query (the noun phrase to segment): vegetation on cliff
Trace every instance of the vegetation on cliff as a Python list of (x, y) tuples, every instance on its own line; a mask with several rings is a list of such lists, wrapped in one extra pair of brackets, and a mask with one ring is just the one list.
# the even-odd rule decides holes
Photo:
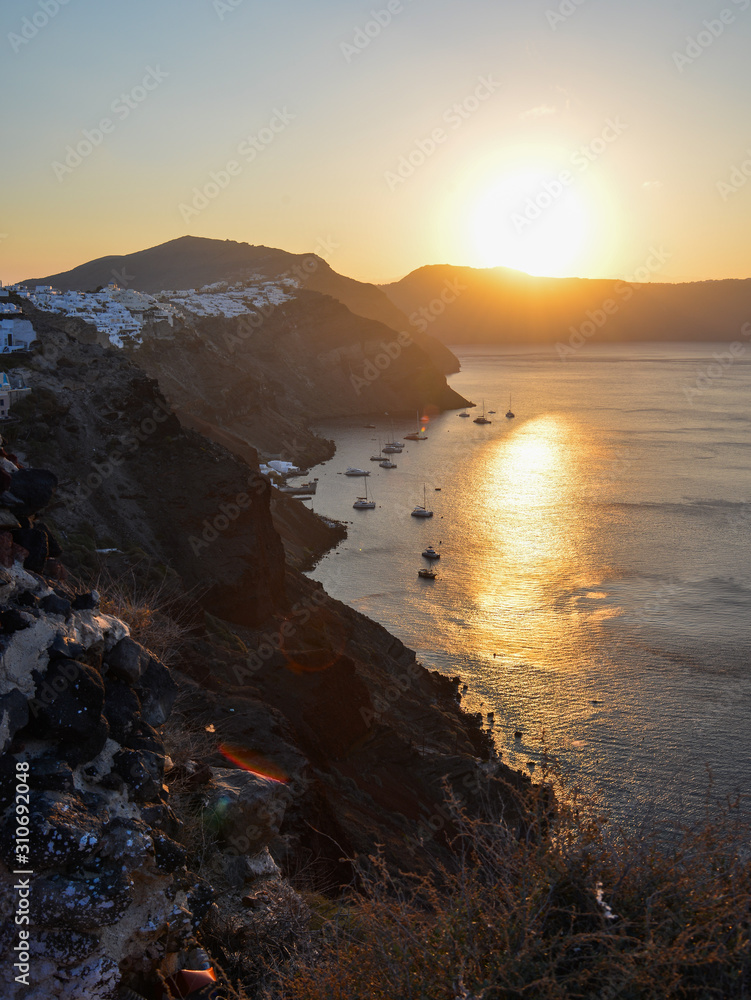
[(457, 802), (450, 807), (459, 831), (452, 860), (425, 875), (396, 870), (376, 854), (359, 866), (359, 888), (323, 924), (311, 947), (282, 970), (279, 985), (266, 994), (274, 1000), (502, 1000), (584, 998), (591, 1000), (742, 1000), (751, 989), (751, 868), (748, 851), (749, 827), (739, 814), (738, 803), (727, 804), (668, 843), (651, 830), (612, 833), (602, 817), (585, 817), (574, 804), (561, 804), (552, 825), (532, 824), (521, 838), (497, 814), (471, 815)]

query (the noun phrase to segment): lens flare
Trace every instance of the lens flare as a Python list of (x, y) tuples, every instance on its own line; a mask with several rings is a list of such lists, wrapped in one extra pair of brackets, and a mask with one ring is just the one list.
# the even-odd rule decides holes
[(236, 745), (221, 744), (219, 748), (221, 753), (226, 759), (239, 767), (256, 775), (283, 784), (289, 782), (289, 777), (284, 770), (258, 753)]

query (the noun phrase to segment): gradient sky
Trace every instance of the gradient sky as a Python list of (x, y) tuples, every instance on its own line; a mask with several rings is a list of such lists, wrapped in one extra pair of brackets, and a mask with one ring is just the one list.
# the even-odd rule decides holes
[[(461, 0), (390, 0), (366, 4), (342, 0), (128, 0), (15, 0), (0, 9), (2, 111), (0, 277), (5, 282), (52, 273), (105, 254), (129, 253), (188, 233), (323, 254), (336, 270), (362, 280), (390, 281), (428, 262), (509, 267), (555, 275), (642, 277), (668, 281), (751, 276), (751, 178), (751, 110), (751, 0)], [(208, 184), (210, 197), (196, 210), (192, 199)], [(82, 143), (80, 163), (65, 153)], [(96, 135), (102, 119), (110, 119), (109, 131)]]

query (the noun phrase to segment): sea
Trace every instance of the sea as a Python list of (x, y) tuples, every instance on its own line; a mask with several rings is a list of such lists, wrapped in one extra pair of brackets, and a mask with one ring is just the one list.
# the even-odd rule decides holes
[[(751, 345), (734, 354), (725, 345), (693, 343), (589, 344), (562, 357), (551, 347), (455, 347), (462, 371), (448, 378), (452, 387), (477, 405), (465, 419), (457, 411), (419, 413), (424, 440), (409, 441), (389, 471), (370, 461), (384, 442), (416, 430), (419, 415), (333, 421), (314, 428), (336, 442), (336, 456), (310, 472), (319, 479), (317, 493), (307, 504), (322, 516), (347, 523), (349, 537), (321, 560), (311, 575), (332, 595), (383, 625), (415, 651), (423, 665), (463, 679), (465, 708), (480, 713), (504, 761), (535, 776), (552, 767), (560, 784), (626, 826), (653, 820), (674, 828), (693, 821), (709, 809), (751, 793)], [(348, 466), (368, 470), (367, 493), (378, 504), (373, 511), (352, 509), (367, 480), (343, 475)], [(440, 551), (435, 581), (418, 577), (428, 544)], [(418, 504), (434, 511), (431, 519), (410, 516)], [(490, 425), (473, 423), (484, 406)]]

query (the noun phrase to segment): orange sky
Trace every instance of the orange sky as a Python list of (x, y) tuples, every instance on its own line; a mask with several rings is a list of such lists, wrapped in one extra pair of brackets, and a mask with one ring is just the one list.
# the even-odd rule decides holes
[(259, 7), (249, 1), (153, 4), (134, 0), (124, 21), (121, 7), (78, 0), (49, 17), (34, 3), (6, 6), (0, 15), (7, 52), (0, 69), (4, 90), (2, 218), (0, 222), (0, 281), (52, 274), (98, 256), (132, 252), (188, 233), (321, 253), (336, 270), (363, 280), (390, 281), (426, 263), (504, 265), (540, 274), (629, 277), (659, 250), (662, 261), (654, 281), (750, 276), (751, 130), (747, 112), (751, 0), (732, 0), (710, 17), (703, 2), (622, 5), (532, 1), (514, 8), (488, 0), (424, 5), (402, 0), (362, 10), (340, 0)]

